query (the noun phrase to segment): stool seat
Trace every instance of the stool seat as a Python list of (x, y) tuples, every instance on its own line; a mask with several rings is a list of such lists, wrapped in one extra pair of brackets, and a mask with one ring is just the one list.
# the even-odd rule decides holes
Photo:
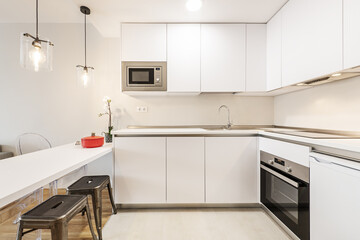
[(110, 177), (106, 175), (100, 175), (96, 176), (85, 176), (81, 178), (67, 188), (67, 192), (70, 196), (74, 194), (77, 195), (81, 194), (86, 195), (91, 195), (96, 226), (98, 232), (99, 240), (103, 239), (102, 238), (102, 190), (106, 188), (108, 189), (109, 196), (111, 204), (113, 209), (113, 213), (116, 214), (117, 210), (113, 199), (110, 181)]
[(40, 219), (53, 220), (55, 221), (60, 220), (68, 216), (72, 215), (72, 213), (76, 214), (80, 212), (84, 207), (82, 207), (85, 196), (81, 195), (70, 195), (72, 196), (64, 195), (56, 195), (45, 201), (26, 213), (22, 215), (21, 219), (24, 220), (32, 220), (30, 219), (38, 220)]
[(106, 187), (109, 181), (109, 176), (103, 175), (105, 176), (100, 176), (85, 176), (81, 178), (77, 181), (68, 187), (68, 191), (77, 190), (92, 190)]
[[(38, 229), (51, 229), (52, 240), (68, 240), (68, 224), (71, 219), (77, 214), (83, 211), (87, 214), (87, 218), (89, 226), (93, 239), (95, 240), (97, 239), (92, 226), (90, 212), (88, 204), (87, 196), (81, 195), (55, 195), (32, 209), (21, 216), (19, 223), (17, 235), (17, 240), (21, 240), (24, 234), (31, 232)], [(24, 233), (23, 230), (25, 229), (32, 229)]]

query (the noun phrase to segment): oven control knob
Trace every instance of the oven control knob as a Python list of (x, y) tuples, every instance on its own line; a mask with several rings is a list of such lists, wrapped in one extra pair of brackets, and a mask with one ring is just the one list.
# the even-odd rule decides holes
[(287, 173), (291, 173), (292, 171), (291, 167), (286, 167), (285, 170)]
[(160, 81), (159, 77), (158, 79), (157, 77), (156, 82), (159, 83)]
[(273, 165), (274, 164), (274, 160), (270, 160), (267, 162), (271, 165)]

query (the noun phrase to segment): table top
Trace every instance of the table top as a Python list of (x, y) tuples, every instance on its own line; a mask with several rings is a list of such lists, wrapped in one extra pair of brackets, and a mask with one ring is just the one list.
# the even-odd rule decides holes
[(10, 158), (0, 161), (0, 208), (26, 195), (51, 182), (56, 180), (77, 169), (103, 156), (112, 152), (112, 144), (106, 144), (102, 147), (96, 148), (89, 148), (85, 149), (73, 143), (44, 150)]

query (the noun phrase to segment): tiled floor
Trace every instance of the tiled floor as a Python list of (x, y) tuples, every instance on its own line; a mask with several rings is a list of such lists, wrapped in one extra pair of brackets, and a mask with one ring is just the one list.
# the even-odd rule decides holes
[(232, 208), (230, 209), (179, 209), (171, 210), (167, 209), (163, 210), (122, 210), (116, 215), (112, 216), (105, 226), (103, 234), (104, 240), (286, 240), (292, 239), (260, 208)]

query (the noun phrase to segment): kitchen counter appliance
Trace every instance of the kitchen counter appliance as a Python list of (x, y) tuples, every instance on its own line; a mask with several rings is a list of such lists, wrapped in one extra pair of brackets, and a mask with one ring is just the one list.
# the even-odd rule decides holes
[(167, 91), (167, 62), (122, 62), (122, 91)]
[(301, 240), (306, 240), (310, 239), (309, 196), (310, 187), (309, 180), (310, 172), (308, 167), (296, 163), (289, 160), (283, 159), (265, 152), (261, 151), (260, 156), (261, 163), (260, 167), (261, 175), (261, 203), (280, 221), (294, 234)]

